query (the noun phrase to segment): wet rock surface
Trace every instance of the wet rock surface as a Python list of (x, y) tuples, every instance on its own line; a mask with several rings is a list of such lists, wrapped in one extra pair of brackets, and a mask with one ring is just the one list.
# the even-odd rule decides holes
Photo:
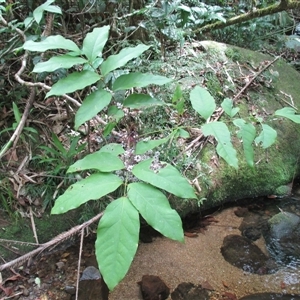
[(81, 278), (80, 278), (78, 294), (78, 300), (108, 300), (109, 291), (107, 286), (103, 280), (100, 273), (98, 269), (93, 266), (88, 266), (83, 272)]
[(254, 241), (258, 240), (267, 229), (268, 225), (267, 226), (268, 215), (267, 217), (257, 213), (253, 212), (252, 212), (247, 209), (243, 216), (243, 220), (240, 226), (239, 227), (239, 231), (240, 229), (242, 235), (252, 241)]
[(292, 261), (296, 259), (300, 259), (300, 217), (294, 213), (283, 211), (273, 216), (268, 222), (269, 226), (269, 231), (265, 234), (265, 238), (270, 252), (276, 259), (282, 262), (288, 262)]
[(206, 300), (210, 299), (208, 290), (204, 289), (201, 285), (195, 285), (192, 283), (188, 282), (184, 282), (179, 284), (175, 290), (171, 293), (171, 299), (174, 300)]
[(169, 288), (160, 277), (152, 275), (144, 275), (141, 281), (137, 283), (140, 285), (141, 292), (142, 294), (143, 300), (163, 300), (167, 299), (170, 293), (170, 289)]
[(269, 259), (262, 251), (258, 246), (251, 242), (251, 240), (239, 235), (229, 235), (224, 238), (222, 247), (221, 248), (221, 252), (225, 260), (234, 266), (239, 268), (247, 272), (259, 274), (266, 274), (271, 271), (268, 266)]

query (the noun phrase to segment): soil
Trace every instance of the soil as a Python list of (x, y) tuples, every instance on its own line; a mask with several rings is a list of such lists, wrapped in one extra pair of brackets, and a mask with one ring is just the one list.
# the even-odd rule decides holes
[[(155, 237), (152, 243), (140, 243), (131, 267), (125, 278), (109, 295), (109, 300), (137, 300), (142, 299), (138, 282), (141, 281), (143, 275), (155, 275), (160, 277), (172, 291), (182, 282), (190, 282), (196, 285), (201, 284), (210, 285), (213, 289), (210, 299), (230, 299), (228, 295), (232, 295), (237, 299), (248, 294), (265, 292), (282, 293), (293, 293), (300, 294), (300, 270), (284, 268), (274, 274), (262, 275), (248, 273), (231, 265), (225, 261), (220, 251), (225, 236), (232, 234), (240, 234), (239, 227), (243, 219), (238, 217), (234, 213), (235, 208), (229, 208), (214, 214), (214, 219), (220, 221), (211, 223), (206, 230), (191, 237), (185, 237), (185, 243), (180, 243), (161, 237)], [(13, 299), (31, 300), (36, 299), (51, 299), (70, 300), (74, 295), (77, 275), (78, 245), (74, 245), (66, 250), (55, 253), (51, 255), (39, 257), (32, 262), (30, 266), (14, 270), (23, 277), (17, 276), (9, 271), (2, 272), (3, 281), (11, 276), (12, 280), (2, 285), (11, 291), (10, 296), (21, 293)], [(82, 255), (81, 271), (87, 267), (92, 265), (96, 266), (93, 239), (89, 237), (85, 239)], [(266, 253), (262, 238), (254, 242)], [(4, 292), (1, 292), (0, 299), (4, 298)]]

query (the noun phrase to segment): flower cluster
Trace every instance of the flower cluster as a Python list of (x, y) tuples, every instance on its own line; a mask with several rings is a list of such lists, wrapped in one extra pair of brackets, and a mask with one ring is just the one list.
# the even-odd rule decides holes
[(154, 154), (152, 150), (147, 151), (145, 154), (140, 155), (136, 155), (133, 148), (130, 148), (125, 151), (120, 157), (122, 160), (124, 164), (125, 168), (121, 170), (116, 171), (115, 174), (120, 177), (123, 181), (127, 180), (129, 182), (135, 182), (139, 180), (132, 174), (132, 170), (134, 166), (140, 162), (148, 159), (153, 158), (150, 168), (152, 170), (156, 173), (158, 173), (160, 169), (164, 167), (166, 165), (159, 161), (160, 152), (158, 151), (154, 152)]
[(158, 173), (160, 169), (164, 167), (165, 165), (166, 167), (166, 164), (159, 161), (160, 152), (158, 151), (157, 150), (154, 154), (153, 158), (154, 158), (151, 164), (150, 169), (154, 171), (154, 173)]

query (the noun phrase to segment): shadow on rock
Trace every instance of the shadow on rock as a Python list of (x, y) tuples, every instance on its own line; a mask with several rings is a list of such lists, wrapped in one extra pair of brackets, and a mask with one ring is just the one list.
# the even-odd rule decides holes
[(221, 252), (225, 260), (234, 266), (243, 270), (250, 273), (261, 274), (259, 275), (268, 274), (274, 272), (274, 264), (262, 251), (258, 246), (251, 242), (251, 240), (239, 235), (229, 235), (224, 238), (222, 247), (221, 248)]

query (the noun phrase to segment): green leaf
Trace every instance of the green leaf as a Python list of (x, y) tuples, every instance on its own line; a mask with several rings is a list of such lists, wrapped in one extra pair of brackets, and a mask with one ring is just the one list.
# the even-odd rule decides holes
[(123, 182), (119, 177), (113, 174), (109, 173), (97, 173), (93, 174), (86, 178), (73, 184), (66, 190), (64, 194), (59, 197), (55, 202), (55, 204), (51, 211), (51, 214), (61, 214), (76, 208), (90, 200), (96, 200), (112, 192), (118, 188)]
[(117, 124), (116, 122), (110, 122), (107, 124), (106, 125), (103, 131), (103, 136), (106, 137), (108, 136)]
[(134, 58), (136, 58), (139, 56), (148, 49), (151, 47), (143, 44), (141, 44), (135, 47), (130, 47), (122, 49), (118, 54), (109, 56), (102, 64), (100, 68), (101, 68), (101, 71), (104, 76), (108, 74), (108, 73), (125, 65), (129, 61)]
[(64, 68), (67, 69), (73, 67), (74, 65), (81, 64), (82, 64), (88, 61), (80, 57), (75, 57), (68, 55), (63, 55), (61, 56), (56, 56), (51, 58), (47, 61), (45, 62), (41, 62), (36, 64), (33, 70), (33, 72), (37, 73), (46, 72), (52, 72), (60, 68)]
[(92, 32), (87, 34), (83, 42), (82, 53), (83, 54), (87, 57), (90, 62), (93, 62), (97, 57), (101, 57), (103, 48), (106, 43), (108, 39), (109, 32), (110, 26), (106, 26), (99, 28), (95, 28)]
[(66, 77), (61, 79), (56, 83), (52, 86), (51, 90), (46, 94), (46, 98), (47, 97), (54, 95), (58, 95), (57, 96), (66, 94), (67, 93), (71, 93), (77, 90), (79, 90), (91, 85), (92, 84), (98, 81), (101, 77), (96, 73), (91, 71), (85, 70), (86, 71), (78, 72), (74, 72), (69, 75)]
[(102, 172), (110, 172), (122, 169), (124, 168), (124, 165), (121, 159), (115, 155), (110, 153), (106, 152), (97, 151), (97, 152), (92, 153), (85, 156), (84, 158), (77, 161), (72, 165), (69, 167), (67, 173), (77, 172), (90, 169), (94, 169), (98, 170)]
[(173, 95), (172, 102), (172, 103), (176, 103), (181, 99), (183, 95), (182, 96), (182, 91), (180, 86), (179, 83), (176, 87), (176, 88)]
[(138, 178), (155, 186), (165, 190), (170, 193), (182, 198), (197, 198), (192, 187), (184, 177), (180, 173), (176, 168), (167, 163), (163, 163), (163, 167), (156, 173), (151, 169), (152, 159), (148, 159), (143, 161), (139, 163), (133, 168), (132, 173)]
[(255, 139), (255, 141), (257, 144), (261, 143), (263, 148), (265, 149), (271, 146), (276, 140), (277, 136), (277, 132), (273, 128), (268, 125), (264, 124), (262, 124), (262, 131), (259, 136)]
[(60, 157), (61, 155), (65, 157), (67, 156), (67, 150), (66, 150), (56, 134), (54, 133), (52, 133), (52, 139), (53, 143), (56, 148), (60, 153)]
[(184, 112), (184, 105), (185, 103), (183, 98), (182, 100), (178, 101), (175, 106), (176, 110), (177, 110), (178, 114), (182, 115)]
[(56, 36), (50, 36), (41, 42), (27, 41), (24, 43), (23, 48), (26, 50), (40, 52), (44, 52), (51, 49), (64, 49), (68, 50), (73, 51), (79, 55), (80, 55), (81, 51), (73, 41), (66, 39), (63, 37), (59, 35), (54, 35)]
[(128, 73), (130, 74), (125, 74), (120, 76), (114, 81), (113, 86), (113, 90), (116, 91), (121, 90), (130, 89), (134, 87), (145, 87), (151, 84), (159, 85), (163, 85), (172, 81), (173, 80), (166, 77), (158, 75), (154, 75), (150, 73)]
[(116, 156), (117, 156), (124, 153), (125, 152), (123, 148), (120, 144), (115, 143), (111, 143), (109, 144), (108, 144), (102, 147), (99, 151), (102, 152), (108, 152)]
[(203, 125), (202, 128), (203, 134), (206, 136), (210, 135), (214, 136), (218, 143), (217, 147), (216, 148), (218, 154), (231, 166), (237, 169), (238, 167), (238, 161), (236, 153), (236, 151), (233, 147), (231, 140), (230, 133), (225, 123), (217, 121), (218, 122), (214, 122)]
[(75, 116), (75, 130), (78, 130), (79, 126), (96, 116), (102, 109), (109, 105), (110, 101), (111, 101), (112, 95), (108, 92), (104, 90), (96, 90), (86, 97), (77, 112)]
[(158, 99), (154, 98), (147, 94), (135, 94), (135, 93), (130, 95), (124, 100), (123, 105), (132, 109), (138, 109), (153, 106), (158, 105), (162, 105), (166, 104), (162, 101)]
[(140, 223), (139, 219), (139, 215), (136, 209), (126, 197), (122, 197), (112, 202), (107, 206), (104, 214), (99, 223), (97, 231), (97, 237), (95, 245), (96, 251), (96, 256), (99, 267), (104, 280), (110, 290), (113, 290), (117, 285), (125, 276), (131, 264), (136, 252), (138, 245)]
[(49, 5), (55, 1), (56, 0), (48, 0), (48, 1), (41, 5), (36, 8), (33, 12), (33, 16), (36, 22), (39, 24), (43, 16), (43, 12), (46, 11), (48, 11), (54, 13), (62, 14), (61, 9), (57, 6)]
[(189, 132), (181, 128), (179, 128), (176, 130), (175, 137), (180, 137), (185, 139), (190, 138), (190, 136)]
[(286, 117), (287, 118), (298, 124), (300, 123), (300, 115), (295, 113), (298, 112), (294, 109), (290, 107), (285, 107), (281, 109), (276, 111), (274, 115)]
[(225, 98), (221, 104), (221, 106), (225, 112), (228, 116), (233, 117), (238, 113), (239, 109), (238, 107), (234, 108), (233, 107), (233, 100), (228, 98)]
[(108, 109), (108, 114), (107, 112), (108, 116), (109, 116), (116, 120), (116, 122), (117, 122), (124, 117), (125, 114), (124, 114), (123, 110), (119, 109), (117, 106), (113, 105), (111, 105)]
[(49, 5), (49, 6), (45, 8), (45, 11), (53, 13), (62, 14), (61, 8), (55, 5)]
[(182, 242), (184, 241), (184, 236), (183, 232), (181, 219), (177, 212), (171, 208), (168, 200), (164, 194), (157, 189), (150, 185), (143, 183), (131, 183), (128, 187), (128, 197), (131, 202), (140, 213), (145, 220), (150, 225), (156, 230), (168, 238)]
[(205, 120), (209, 119), (215, 110), (216, 106), (214, 98), (213, 98), (207, 90), (201, 87), (197, 86), (191, 91), (190, 96), (190, 100), (195, 111), (199, 113)]
[(232, 122), (241, 129), (238, 132), (238, 137), (242, 139), (243, 143), (243, 147), (244, 153), (247, 163), (250, 167), (254, 167), (254, 152), (252, 144), (254, 140), (256, 135), (256, 131), (255, 127), (251, 124), (247, 123), (242, 119), (237, 119)]
[(136, 144), (135, 154), (140, 155), (138, 154), (143, 154), (146, 152), (167, 142), (169, 138), (162, 138), (164, 139), (153, 140), (145, 141), (141, 141)]
[(13, 111), (15, 120), (17, 124), (18, 125), (21, 119), (21, 114), (15, 102), (13, 102)]

